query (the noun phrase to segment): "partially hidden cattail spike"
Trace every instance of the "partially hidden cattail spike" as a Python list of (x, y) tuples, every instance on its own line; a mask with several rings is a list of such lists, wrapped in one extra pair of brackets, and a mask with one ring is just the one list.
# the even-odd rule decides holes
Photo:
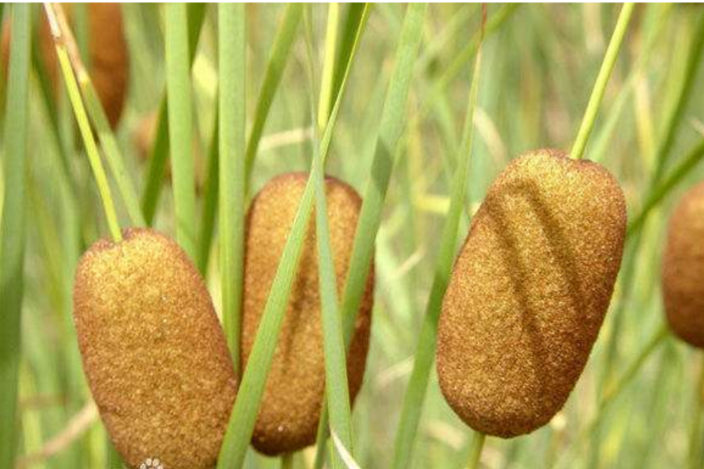
[(671, 328), (677, 336), (694, 347), (704, 348), (704, 182), (701, 182), (685, 194), (677, 205), (670, 219), (667, 234), (667, 238), (662, 265), (662, 278), (663, 296), (666, 315)]
[[(306, 236), (271, 369), (267, 381), (252, 440), (254, 447), (262, 453), (273, 455), (299, 450), (315, 442), (325, 388), (325, 370), (314, 217), (312, 217)], [(274, 277), (300, 201), (302, 197), (308, 175), (303, 173), (289, 173), (273, 179), (258, 194), (252, 203), (247, 220), (245, 267), (244, 305), (242, 329), (242, 362), (246, 366)], [(361, 201), (354, 189), (338, 180), (328, 177), (325, 181), (331, 243), (339, 294), (344, 286), (348, 270)], [(350, 396), (353, 401), (361, 385), (368, 351), (373, 295), (373, 265), (367, 279), (366, 289), (357, 318), (348, 357), (348, 375)]]
[(441, 389), (450, 406), (473, 429), (493, 436), (510, 437), (528, 433), (547, 423), (562, 408), (583, 370), (608, 308), (621, 261), (626, 227), (626, 207), (623, 194), (616, 180), (601, 166), (592, 162), (570, 160), (562, 151), (538, 150), (514, 160), (495, 180), (477, 214), (455, 265), (443, 305), (438, 332), (437, 366)]
[(182, 249), (173, 241), (152, 229), (125, 230), (123, 242), (117, 243), (107, 240), (98, 241), (82, 256), (77, 269), (74, 290), (74, 317), (84, 369), (90, 389), (106, 428), (119, 453), (130, 467), (136, 468), (148, 458), (158, 458), (166, 469), (210, 469), (215, 465), (225, 430), (236, 394), (237, 382), (226, 340), (205, 285), (198, 272)]
[[(129, 77), (129, 56), (123, 24), (122, 7), (119, 3), (89, 3), (84, 6), (87, 10), (88, 42), (88, 56), (86, 61), (91, 78), (111, 126), (115, 128), (120, 120), (127, 94)], [(55, 89), (59, 83), (59, 68), (54, 45), (47, 18), (43, 13), (38, 31), (38, 42), (41, 59)], [(8, 21), (3, 25), (1, 50), (2, 52), (3, 70), (7, 71), (11, 34)], [(62, 4), (69, 19), (75, 16), (72, 11), (74, 7), (70, 4)]]

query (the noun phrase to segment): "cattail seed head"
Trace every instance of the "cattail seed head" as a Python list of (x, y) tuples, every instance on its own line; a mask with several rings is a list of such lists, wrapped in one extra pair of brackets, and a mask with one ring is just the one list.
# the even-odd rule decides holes
[(104, 239), (94, 243), (79, 261), (74, 285), (74, 316), (84, 370), (102, 419), (116, 447), (128, 465), (134, 468), (148, 458), (158, 457), (167, 469), (209, 469), (215, 465), (236, 393), (237, 381), (225, 338), (204, 282), (187, 256), (175, 242), (152, 229), (125, 230), (123, 241), (117, 244)]
[(662, 281), (664, 305), (670, 327), (681, 339), (698, 348), (704, 348), (704, 181), (687, 192), (675, 208), (669, 222), (666, 245), (664, 253), (662, 271)]
[[(261, 452), (271, 455), (294, 451), (314, 443), (325, 389), (325, 373), (315, 223), (313, 215), (307, 232), (272, 365), (267, 381), (252, 440), (254, 447)], [(246, 366), (276, 271), (306, 184), (307, 174), (291, 173), (274, 178), (261, 190), (252, 203), (247, 220), (244, 301), (242, 332), (242, 361)], [(349, 186), (333, 178), (326, 178), (326, 187), (331, 247), (334, 259), (338, 296), (342, 291), (346, 280), (361, 202), (356, 192)], [(350, 395), (352, 401), (361, 386), (368, 348), (373, 296), (373, 266), (367, 279), (365, 292), (356, 322), (348, 358), (348, 375)]]
[(626, 226), (626, 208), (623, 194), (615, 179), (602, 167), (592, 162), (570, 160), (562, 151), (538, 150), (514, 160), (495, 180), (475, 217), (468, 236), (456, 262), (444, 301), (438, 334), (437, 366), (441, 389), (449, 404), (470, 427), (490, 435), (510, 437), (531, 432), (545, 424), (561, 409), (581, 374), (608, 308), (621, 260)]

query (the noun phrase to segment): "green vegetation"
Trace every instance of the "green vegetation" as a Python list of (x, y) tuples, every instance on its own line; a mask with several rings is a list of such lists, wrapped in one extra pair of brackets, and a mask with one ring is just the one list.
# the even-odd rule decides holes
[[(223, 323), (239, 377), (239, 391), (221, 453), (218, 468), (347, 468), (351, 457), (361, 468), (672, 468), (704, 466), (701, 353), (670, 335), (661, 304), (660, 263), (667, 218), (678, 197), (704, 177), (704, 9), (678, 5), (489, 5), (483, 33), (481, 5), (121, 5), (130, 59), (128, 98), (118, 126), (112, 129), (100, 102), (98, 77), (90, 75), (88, 9), (77, 8), (69, 25), (78, 44), (59, 42), (56, 74), (45, 61), (37, 33), (44, 8), (7, 3), (0, 11), (5, 27), (12, 23), (12, 40), (4, 52), (0, 160), (0, 469), (110, 467), (117, 464), (84, 378), (72, 318), (73, 278), (79, 255), (98, 238), (121, 239), (120, 228), (149, 225), (177, 240), (201, 271)], [(584, 373), (563, 410), (548, 425), (527, 436), (506, 440), (475, 434), (450, 410), (440, 392), (434, 367), (435, 329), (452, 263), (490, 183), (512, 158), (537, 148), (560, 148), (578, 158), (599, 161), (617, 178), (627, 197), (629, 220), (625, 253), (611, 306)], [(266, 458), (250, 449), (249, 442), (308, 225), (317, 228), (327, 385), (317, 446), (280, 458)], [(283, 255), (246, 371), (238, 365), (246, 212), (253, 194), (275, 175), (304, 170), (311, 174)], [(326, 172), (352, 185), (364, 197), (347, 284), (336, 285), (322, 183)], [(364, 384), (354, 404), (346, 393), (345, 353), (371, 261), (376, 269), (372, 335)], [(143, 150), (137, 141), (148, 116), (153, 116), (153, 130)]]

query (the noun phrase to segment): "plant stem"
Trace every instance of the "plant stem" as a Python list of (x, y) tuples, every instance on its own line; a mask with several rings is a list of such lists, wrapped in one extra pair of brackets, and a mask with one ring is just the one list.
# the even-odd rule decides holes
[(340, 11), (340, 4), (334, 2), (329, 4), (325, 45), (325, 60), (323, 65), (323, 69), (320, 94), (320, 98), (318, 104), (318, 128), (322, 131), (326, 125), (332, 103), (331, 96), (333, 89), (333, 78), (335, 67), (335, 61), (339, 21)]
[(246, 100), (245, 17), (244, 5), (224, 3), (218, 6), (219, 18), (219, 65), (220, 87), (219, 112), (222, 130), (219, 134), (220, 143), (219, 186), (220, 196), (219, 208), (222, 281), (223, 324), (230, 348), (236, 374), (239, 375), (240, 329), (240, 319), (243, 283), (245, 199), (245, 116)]
[(192, 121), (192, 95), (190, 77), (187, 9), (185, 4), (166, 4), (166, 53), (167, 93), (170, 98), (168, 108), (168, 122), (173, 180), (173, 190), (176, 219), (176, 230), (178, 242), (192, 260), (196, 259), (194, 164), (192, 153), (193, 128)]
[(65, 41), (67, 52), (85, 103), (87, 112), (93, 123), (106, 157), (109, 166), (133, 226), (142, 226), (146, 225), (139, 203), (135, 188), (128, 175), (122, 156), (97, 92), (88, 73), (79, 53), (76, 41), (66, 21), (63, 10), (56, 10), (58, 26)]
[(592, 131), (604, 94), (607, 85), (620, 51), (634, 8), (634, 3), (625, 3), (622, 8), (614, 31), (605, 55), (586, 110), (575, 142), (571, 152), (571, 158), (578, 160), (582, 158), (590, 135)]
[(485, 433), (479, 432), (474, 432), (474, 436), (470, 450), (469, 460), (467, 464), (467, 469), (477, 469), (480, 467), (480, 463), (481, 455), (485, 441), (486, 437)]
[[(141, 203), (144, 216), (148, 225), (153, 224), (164, 178), (164, 173), (168, 158), (168, 154), (171, 143), (169, 139), (168, 124), (168, 95), (162, 98), (159, 108), (155, 136), (149, 156), (150, 163), (146, 182), (144, 186)], [(191, 3), (187, 5), (188, 15), (188, 23), (189, 45), (188, 52), (189, 66), (193, 65), (195, 54), (206, 13), (206, 5), (202, 3)]]
[(261, 88), (257, 101), (254, 117), (246, 149), (246, 179), (248, 187), (254, 162), (267, 118), (283, 74), (292, 47), (295, 42), (296, 34), (303, 10), (303, 4), (291, 3), (286, 6), (285, 12), (274, 41)]
[(651, 212), (677, 185), (681, 180), (695, 168), (704, 157), (704, 138), (695, 145), (669, 174), (664, 181), (655, 186), (648, 196), (639, 213), (628, 225), (627, 234), (629, 238), (631, 237), (641, 229)]
[(316, 191), (315, 178), (323, 170), (336, 124), (349, 75), (350, 67), (348, 66), (327, 126), (320, 143), (320, 149), (315, 158), (288, 238), (271, 287), (247, 366), (244, 372), (219, 455), (217, 469), (241, 468), (250, 442), (268, 373), (272, 362), (285, 312), (312, 210)]
[(45, 8), (51, 29), (53, 39), (61, 70), (74, 113), (83, 141), (101, 198), (109, 229), (115, 242), (122, 242), (122, 237), (110, 188), (100, 157), (99, 152), (91, 128), (90, 123), (71, 64), (60, 24), (63, 18), (56, 15), (53, 4), (46, 3)]
[(403, 400), (402, 409), (394, 444), (393, 469), (403, 469), (411, 464), (416, 434), (420, 420), (435, 352), (437, 337), (437, 326), (444, 296), (448, 286), (457, 243), (459, 224), (469, 181), (469, 173), (473, 143), (474, 115), (478, 99), (479, 87), (481, 72), (483, 32), (486, 22), (483, 21), (480, 33), (478, 47), (466, 110), (462, 139), (451, 189), (450, 207), (442, 229), (440, 249), (436, 262), (432, 284), (415, 351), (413, 367)]
[(293, 469), (294, 465), (294, 462), (293, 453), (286, 453), (281, 456), (281, 469)]

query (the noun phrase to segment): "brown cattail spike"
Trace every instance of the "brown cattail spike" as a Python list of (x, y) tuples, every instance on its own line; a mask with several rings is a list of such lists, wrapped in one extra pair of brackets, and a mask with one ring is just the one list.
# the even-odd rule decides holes
[[(314, 216), (312, 217), (304, 244), (272, 366), (267, 382), (252, 441), (257, 450), (270, 455), (295, 451), (314, 443), (325, 389), (325, 372)], [(262, 189), (253, 202), (248, 215), (245, 268), (244, 309), (242, 331), (242, 359), (245, 366), (252, 348), (268, 295), (306, 183), (307, 175), (302, 173), (283, 175), (272, 180)], [(346, 279), (361, 202), (356, 192), (349, 186), (333, 178), (326, 178), (326, 188), (331, 246), (335, 264), (338, 291), (341, 295)], [(371, 266), (348, 357), (348, 375), (351, 400), (355, 397), (361, 385), (368, 347), (373, 296), (373, 268)]]
[[(126, 96), (129, 76), (129, 56), (123, 28), (121, 5), (117, 3), (86, 3), (88, 22), (88, 57), (86, 62), (91, 78), (111, 126), (115, 128), (120, 120)], [(43, 63), (54, 87), (59, 85), (59, 67), (53, 40), (46, 16), (42, 13), (41, 25), (39, 29), (39, 49)], [(10, 28), (9, 22), (5, 22), (2, 35), (2, 51), (3, 69), (6, 73), (9, 54)], [(61, 4), (70, 20), (74, 17), (72, 4)]]
[(626, 225), (626, 208), (623, 194), (615, 179), (602, 167), (592, 162), (569, 160), (562, 151), (538, 150), (518, 158), (503, 171), (492, 185), (474, 220), (468, 236), (456, 262), (444, 302), (439, 325), (437, 364), (441, 389), (451, 407), (472, 428), (490, 435), (510, 437), (531, 432), (545, 424), (561, 409), (584, 368), (608, 307), (621, 261)]
[(671, 328), (683, 340), (696, 347), (704, 349), (704, 181), (686, 193), (675, 209), (670, 219), (663, 261), (662, 282), (665, 311)]
[(135, 469), (148, 458), (158, 458), (167, 469), (211, 469), (215, 464), (236, 393), (237, 381), (225, 339), (206, 287), (195, 267), (175, 242), (152, 230), (138, 229), (124, 231), (124, 240), (118, 244), (105, 240), (97, 241), (81, 258), (76, 275), (74, 291), (74, 314), (82, 360), (89, 385), (103, 421), (117, 449), (129, 466)]

